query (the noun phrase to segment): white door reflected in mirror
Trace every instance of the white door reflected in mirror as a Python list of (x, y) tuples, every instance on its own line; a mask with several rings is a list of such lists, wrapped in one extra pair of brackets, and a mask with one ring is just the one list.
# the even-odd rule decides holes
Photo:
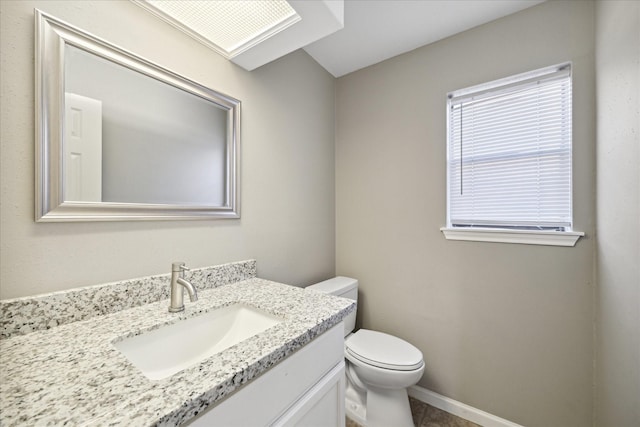
[(68, 92), (65, 95), (65, 117), (66, 121), (64, 146), (65, 178), (64, 199), (72, 201), (87, 201), (102, 202), (102, 101)]

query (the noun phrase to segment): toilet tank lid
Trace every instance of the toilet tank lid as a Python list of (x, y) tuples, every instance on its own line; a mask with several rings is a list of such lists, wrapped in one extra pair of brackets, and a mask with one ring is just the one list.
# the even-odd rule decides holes
[(357, 287), (358, 283), (356, 279), (351, 278), (342, 276), (338, 276), (331, 279), (308, 286), (307, 289), (311, 289), (330, 294), (335, 295), (340, 295), (345, 293)]

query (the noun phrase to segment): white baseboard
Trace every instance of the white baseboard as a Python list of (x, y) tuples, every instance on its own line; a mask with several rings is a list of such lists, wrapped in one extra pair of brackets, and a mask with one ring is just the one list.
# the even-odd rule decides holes
[(524, 427), (520, 425), (475, 408), (447, 397), (421, 387), (416, 385), (408, 388), (408, 392), (409, 396), (454, 415), (485, 427)]

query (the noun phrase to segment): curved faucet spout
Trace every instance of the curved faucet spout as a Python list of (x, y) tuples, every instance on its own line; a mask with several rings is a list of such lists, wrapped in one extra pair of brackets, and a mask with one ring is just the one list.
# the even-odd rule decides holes
[(189, 282), (182, 278), (177, 278), (177, 283), (181, 285), (185, 288), (186, 288), (190, 297), (191, 302), (194, 302), (198, 300), (197, 291), (195, 287)]

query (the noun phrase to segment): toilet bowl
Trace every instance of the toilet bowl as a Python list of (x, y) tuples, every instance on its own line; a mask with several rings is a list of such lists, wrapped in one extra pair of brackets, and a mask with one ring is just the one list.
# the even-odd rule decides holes
[[(417, 383), (424, 372), (423, 356), (419, 349), (399, 338), (385, 333), (364, 329), (351, 333), (355, 328), (355, 311), (345, 318), (345, 348), (347, 389), (345, 406), (348, 417), (367, 427), (384, 427), (388, 426), (407, 427), (414, 425), (411, 414), (407, 392), (408, 387)], [(352, 299), (357, 301), (358, 280), (345, 277), (338, 277), (307, 287), (309, 289)]]

